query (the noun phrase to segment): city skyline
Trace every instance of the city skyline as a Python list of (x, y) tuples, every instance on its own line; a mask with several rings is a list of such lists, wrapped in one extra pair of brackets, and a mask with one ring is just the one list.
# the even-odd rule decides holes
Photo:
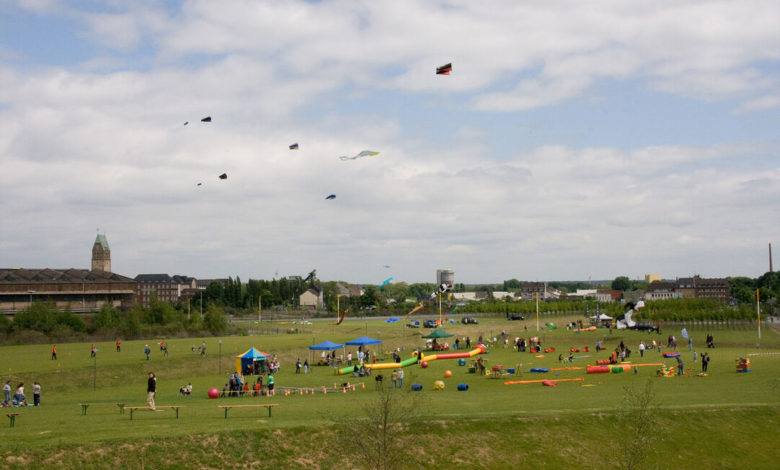
[[(623, 2), (416, 2), (272, 1), (64, 2), (37, 0), (0, 2), (0, 210), (0, 267), (49, 268), (88, 267), (90, 242), (98, 227), (112, 246), (112, 270), (122, 274), (160, 273), (268, 279), (317, 271), (321, 279), (377, 284), (392, 276), (396, 282), (431, 282), (437, 268), (453, 268), (457, 283), (495, 283), (514, 278), (531, 281), (642, 278), (648, 272), (673, 277), (759, 276), (768, 270), (767, 247), (780, 231), (780, 53), (780, 4), (772, 1), (728, 2), (665, 1), (627, 5)], [(452, 63), (450, 75), (436, 75), (436, 68)], [(378, 154), (345, 161), (367, 149)]]

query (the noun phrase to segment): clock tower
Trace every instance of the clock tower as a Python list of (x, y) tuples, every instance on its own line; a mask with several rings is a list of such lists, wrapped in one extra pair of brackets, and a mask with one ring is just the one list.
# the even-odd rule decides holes
[(107, 272), (111, 271), (110, 249), (105, 234), (98, 234), (94, 243), (92, 250), (92, 257), (91, 270), (99, 270)]

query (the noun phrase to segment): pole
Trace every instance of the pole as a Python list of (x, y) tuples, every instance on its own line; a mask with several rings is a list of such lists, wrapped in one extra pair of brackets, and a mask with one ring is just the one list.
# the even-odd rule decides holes
[(760, 341), (761, 337), (761, 333), (760, 312), (760, 306), (759, 289), (756, 289), (756, 298), (758, 326), (758, 338)]
[(262, 321), (262, 312), (261, 301), (261, 297), (259, 294), (258, 299), (258, 320), (259, 322)]
[(439, 309), (439, 326), (442, 326), (442, 294), (440, 291), (438, 295)]
[(539, 330), (539, 296), (537, 291), (536, 293), (536, 327), (537, 333)]
[(96, 389), (96, 372), (97, 364), (96, 366), (97, 354), (97, 349), (93, 358), (94, 360), (93, 383), (93, 391), (97, 390)]

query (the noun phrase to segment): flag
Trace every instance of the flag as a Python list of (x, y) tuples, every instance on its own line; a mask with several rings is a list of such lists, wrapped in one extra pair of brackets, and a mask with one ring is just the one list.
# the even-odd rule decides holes
[(682, 337), (687, 339), (689, 336), (686, 328), (682, 328), (681, 333)]

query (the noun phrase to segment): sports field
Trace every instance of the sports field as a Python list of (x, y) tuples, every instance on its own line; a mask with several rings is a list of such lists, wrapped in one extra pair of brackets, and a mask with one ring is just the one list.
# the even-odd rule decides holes
[[(619, 468), (628, 438), (641, 428), (629, 404), (651, 381), (654, 404), (650, 409), (656, 425), (636, 468), (775, 468), (780, 454), (773, 440), (780, 423), (780, 337), (776, 329), (765, 325), (759, 349), (754, 328), (689, 330), (698, 357), (705, 351), (712, 356), (707, 377), (700, 377), (701, 361), (695, 361), (678, 328), (667, 327), (662, 334), (612, 330), (576, 333), (562, 327), (567, 319), (555, 318), (559, 328), (536, 332), (536, 323), (484, 318), (479, 325), (447, 324), (446, 331), (476, 341), (481, 334), (489, 347), (484, 357), (489, 370), (494, 366), (517, 370), (509, 377), (477, 376), (454, 360), (435, 360), (425, 369), (415, 365), (405, 368), (404, 388), (392, 393), (412, 411), (394, 431), (405, 452), (405, 460), (393, 463), (387, 468), (502, 468), (522, 465), (537, 468)], [(50, 360), (51, 345), (0, 346), (3, 384), (9, 379), (13, 388), (23, 380), (30, 401), (33, 381), (42, 383), (41, 407), (4, 408), (2, 413), (18, 412), (13, 429), (5, 416), (0, 434), (0, 466), (11, 468), (180, 468), (184, 463), (193, 468), (223, 468), (228, 464), (268, 468), (363, 468), (369, 465), (348, 443), (364, 439), (364, 430), (343, 428), (362, 418), (378, 397), (374, 379), (335, 375), (333, 368), (312, 366), (309, 374), (294, 374), (296, 358), (314, 363), (320, 358), (318, 350), (312, 356), (307, 346), (326, 340), (340, 343), (365, 335), (384, 341), (367, 349), (387, 360), (396, 347), (404, 360), (431, 330), (406, 328), (402, 324), (347, 319), (340, 327), (318, 321), (296, 334), (283, 333), (291, 325), (278, 324), (281, 334), (216, 338), (166, 339), (170, 356), (164, 357), (155, 340), (122, 342), (122, 352), (115, 352), (114, 342), (98, 343), (97, 361), (90, 358), (90, 343), (58, 344), (58, 360)], [(277, 387), (329, 388), (329, 393), (285, 395), (281, 388), (274, 397), (207, 398), (210, 387), (222, 388), (234, 366), (234, 356), (253, 346), (280, 357), (281, 371), (275, 375)], [(586, 374), (583, 368), (531, 374), (530, 368), (584, 367), (606, 357), (622, 341), (632, 350), (631, 363), (656, 363), (664, 359), (655, 351), (638, 352), (639, 340), (666, 342), (668, 334), (675, 334), (686, 370), (686, 377), (656, 378), (656, 367), (639, 367), (620, 374)], [(147, 372), (158, 375), (157, 405), (183, 405), (178, 420), (173, 410), (122, 414), (116, 405), (145, 406)], [(515, 337), (540, 336), (543, 348), (555, 347), (555, 353), (516, 352), (511, 345)], [(270, 418), (264, 408), (231, 409), (227, 419), (217, 405), (277, 403)], [(539, 384), (503, 385), (506, 380), (568, 379), (581, 377), (584, 381), (561, 381), (556, 388)], [(735, 359), (751, 354), (751, 373), (735, 373)], [(581, 348), (571, 363), (559, 364), (558, 354), (568, 357), (570, 348)], [(179, 388), (191, 382), (195, 393), (187, 398), (179, 394)], [(206, 358), (191, 352), (204, 340), (208, 346)], [(705, 334), (714, 334), (716, 348), (705, 349)], [(505, 329), (511, 343), (504, 349), (499, 335)], [(357, 384), (356, 391), (342, 392), (341, 383)], [(436, 379), (445, 381), (444, 391), (433, 391)], [(143, 352), (145, 343), (153, 349), (149, 362)], [(423, 384), (422, 392), (409, 391), (412, 383)], [(595, 353), (598, 339), (608, 350)], [(469, 385), (469, 391), (456, 391), (461, 382)], [(391, 371), (382, 371), (387, 389)], [(81, 403), (91, 404), (84, 416)]]

